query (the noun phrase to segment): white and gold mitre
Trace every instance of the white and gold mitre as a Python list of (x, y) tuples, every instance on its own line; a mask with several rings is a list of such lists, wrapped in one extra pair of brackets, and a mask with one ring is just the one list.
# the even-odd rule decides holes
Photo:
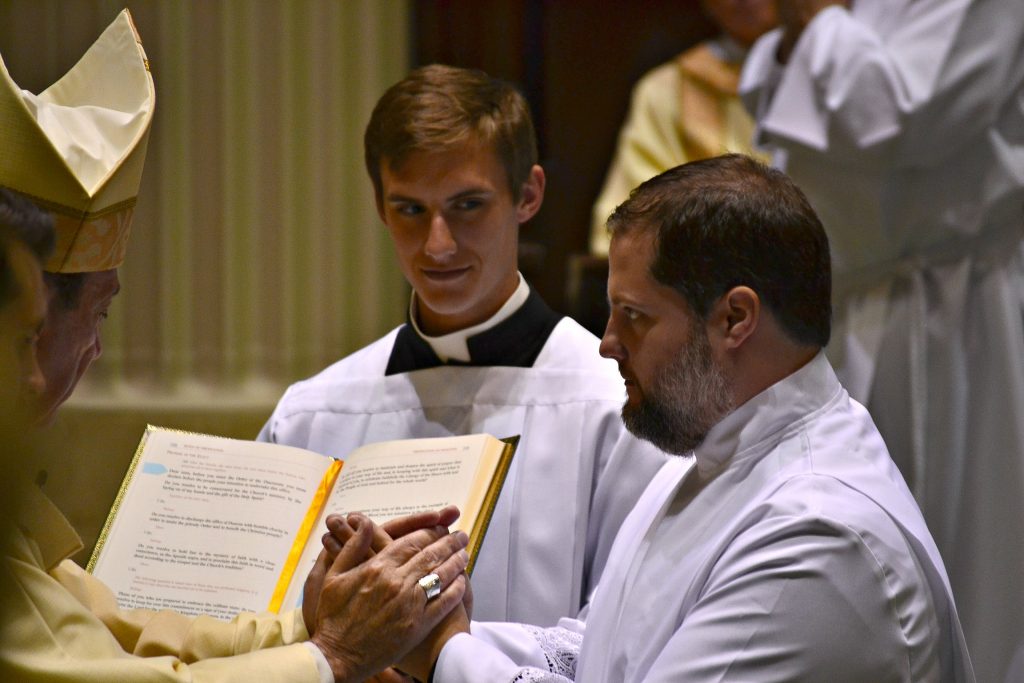
[(67, 75), (38, 95), (22, 90), (12, 80), (0, 56), (0, 185), (24, 194), (54, 215), (57, 238), (56, 250), (44, 269), (64, 273), (99, 271), (118, 267), (124, 259), (136, 199), (140, 184), (155, 99), (154, 87), (147, 59), (128, 10), (123, 10)]

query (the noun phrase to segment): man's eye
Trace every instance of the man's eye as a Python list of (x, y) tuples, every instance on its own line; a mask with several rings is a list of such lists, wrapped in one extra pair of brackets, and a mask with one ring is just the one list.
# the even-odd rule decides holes
[(462, 211), (472, 210), (478, 208), (483, 205), (483, 201), (476, 198), (468, 198), (460, 200), (455, 204), (455, 208)]
[(623, 313), (629, 320), (633, 321), (638, 319), (641, 314), (637, 311), (629, 307), (623, 307), (622, 309)]
[(407, 205), (399, 205), (396, 210), (400, 214), (406, 216), (413, 216), (418, 215), (423, 212), (423, 208), (418, 205), (405, 204)]

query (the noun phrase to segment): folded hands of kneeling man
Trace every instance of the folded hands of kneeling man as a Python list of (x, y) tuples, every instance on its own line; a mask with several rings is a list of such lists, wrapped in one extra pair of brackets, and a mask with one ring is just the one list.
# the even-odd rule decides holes
[(394, 664), (420, 680), (426, 680), (440, 647), (453, 633), (468, 632), (471, 595), (466, 574), (468, 537), (461, 530), (450, 534), (447, 527), (458, 518), (458, 509), (451, 507), (435, 512), (418, 513), (378, 526), (362, 514), (330, 515), (327, 519), (328, 532), (322, 538), (324, 547), (304, 587), (303, 616), (313, 642), (326, 656), (337, 682), (363, 681)]

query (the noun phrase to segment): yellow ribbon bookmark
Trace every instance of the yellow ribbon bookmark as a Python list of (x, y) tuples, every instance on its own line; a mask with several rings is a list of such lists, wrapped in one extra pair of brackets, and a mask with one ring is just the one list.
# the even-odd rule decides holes
[(279, 612), (306, 544), (320, 515), (324, 504), (343, 466), (343, 461), (335, 460), (331, 464), (321, 481), (311, 504), (299, 529), (273, 593), (268, 610), (275, 613)]

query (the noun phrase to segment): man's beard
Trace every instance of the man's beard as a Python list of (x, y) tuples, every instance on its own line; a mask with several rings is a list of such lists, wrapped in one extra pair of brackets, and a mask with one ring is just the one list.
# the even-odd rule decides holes
[(623, 405), (622, 418), (628, 430), (639, 438), (649, 441), (665, 452), (678, 455), (687, 454), (702, 443), (710, 429), (732, 409), (731, 387), (727, 378), (713, 359), (710, 345), (702, 329), (694, 324), (689, 342), (683, 346), (677, 358), (666, 367), (649, 388), (643, 387), (640, 403), (635, 406)]

